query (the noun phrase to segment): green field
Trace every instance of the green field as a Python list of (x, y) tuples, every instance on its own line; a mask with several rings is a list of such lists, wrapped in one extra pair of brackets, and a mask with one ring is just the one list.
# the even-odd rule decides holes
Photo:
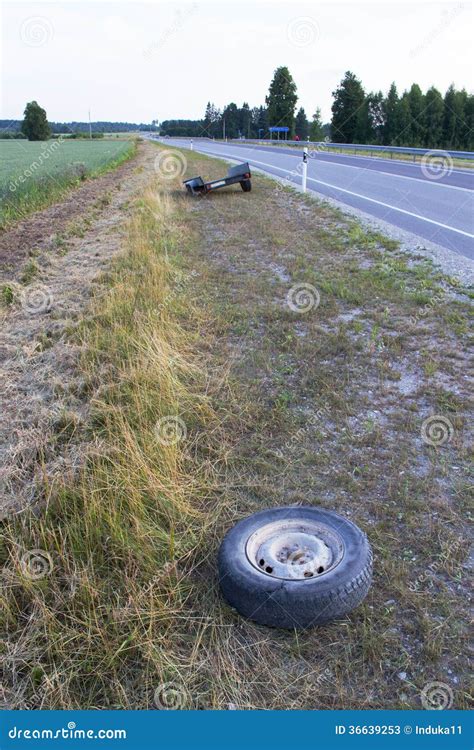
[(91, 176), (95, 176), (116, 166), (131, 156), (134, 151), (134, 142), (130, 140), (94, 140), (72, 141), (56, 139), (45, 142), (31, 142), (19, 140), (0, 141), (0, 226), (4, 226), (31, 211), (58, 200), (67, 188)]

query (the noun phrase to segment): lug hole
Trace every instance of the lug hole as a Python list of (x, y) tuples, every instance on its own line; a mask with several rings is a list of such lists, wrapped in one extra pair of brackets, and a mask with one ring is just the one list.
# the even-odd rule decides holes
[(324, 568), (323, 566), (319, 566), (317, 570), (317, 573), (320, 574), (324, 572)]
[(273, 572), (273, 568), (271, 566), (267, 566), (265, 569), (265, 573), (266, 572), (271, 574)]
[(260, 559), (259, 564), (262, 568), (265, 564), (265, 563), (264, 559)]
[(304, 576), (306, 578), (313, 577), (313, 573), (310, 571), (305, 571)]

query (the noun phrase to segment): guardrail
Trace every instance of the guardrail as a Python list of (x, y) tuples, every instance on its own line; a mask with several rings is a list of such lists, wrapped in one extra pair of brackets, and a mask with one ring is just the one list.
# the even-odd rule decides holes
[(200, 141), (204, 140), (213, 142), (212, 141), (216, 139), (205, 136), (170, 136), (168, 135), (150, 134), (154, 137), (158, 139), (163, 139), (167, 140), (168, 139), (183, 140), (190, 141), (188, 140)]
[(403, 147), (370, 145), (360, 144), (345, 144), (339, 143), (303, 141), (281, 141), (266, 139), (231, 139), (245, 143), (256, 143), (260, 145), (268, 145), (300, 147), (313, 147), (323, 152), (325, 149), (342, 151), (347, 150), (357, 153), (357, 151), (380, 152), (390, 153), (390, 158), (393, 158), (393, 154), (403, 154), (412, 155), (415, 161), (417, 156), (424, 156), (428, 155), (435, 156), (456, 158), (469, 160), (474, 159), (474, 152), (438, 149), (430, 149)]

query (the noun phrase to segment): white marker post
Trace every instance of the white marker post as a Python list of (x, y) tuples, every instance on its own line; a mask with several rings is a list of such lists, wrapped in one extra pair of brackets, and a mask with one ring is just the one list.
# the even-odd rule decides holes
[(308, 152), (308, 148), (304, 146), (303, 151), (303, 158), (302, 181), (302, 192), (304, 193), (306, 192), (307, 178), (307, 168)]
[(193, 151), (193, 141), (191, 138), (190, 145), (190, 150)]

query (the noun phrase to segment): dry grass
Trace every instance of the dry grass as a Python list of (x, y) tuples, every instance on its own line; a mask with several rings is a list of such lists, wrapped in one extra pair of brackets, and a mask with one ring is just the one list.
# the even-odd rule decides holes
[[(16, 707), (151, 708), (156, 687), (171, 683), (177, 708), (420, 708), (420, 689), (431, 680), (445, 681), (453, 690), (456, 709), (468, 705), (465, 512), (467, 493), (466, 381), (463, 372), (467, 309), (462, 293), (427, 264), (400, 254), (395, 244), (368, 232), (336, 212), (257, 176), (251, 195), (230, 189), (194, 202), (182, 195), (179, 180), (158, 182), (143, 197), (129, 226), (128, 251), (110, 273), (83, 329), (84, 367), (95, 414), (89, 428), (90, 448), (81, 478), (52, 487), (44, 477), (45, 510), (5, 524), (3, 608), (6, 633), (2, 655), (7, 703)], [(234, 520), (265, 506), (293, 503), (318, 504), (349, 516), (367, 530), (376, 554), (374, 586), (364, 604), (341, 622), (303, 633), (269, 630), (242, 619), (221, 600), (215, 576), (215, 556), (221, 536)], [(420, 424), (429, 413), (448, 415), (454, 427), (453, 441), (436, 449), (420, 440)], [(321, 305), (304, 316), (290, 310), (284, 300), (291, 285), (302, 281), (313, 284), (321, 294)], [(19, 562), (26, 549), (48, 550), (54, 564), (51, 574), (33, 582), (26, 577)], [(170, 446), (157, 440), (156, 424), (169, 415), (181, 418), (188, 436)], [(219, 162), (188, 152), (188, 173), (218, 177), (224, 168)]]
[[(3, 551), (2, 625), (8, 635), (3, 643), (2, 659), (7, 687), (6, 702), (16, 706), (44, 707), (133, 706), (142, 699), (129, 693), (129, 681), (143, 684), (142, 666), (152, 673), (154, 686), (167, 681), (168, 666), (161, 655), (175, 620), (183, 613), (190, 588), (181, 571), (189, 568), (215, 514), (214, 482), (222, 451), (219, 428), (209, 402), (207, 378), (193, 351), (197, 333), (181, 327), (199, 318), (189, 306), (178, 321), (175, 310), (183, 305), (177, 295), (186, 280), (170, 257), (186, 230), (173, 223), (173, 208), (170, 199), (151, 190), (144, 195), (129, 225), (128, 250), (109, 275), (106, 291), (99, 296), (81, 333), (84, 356), (83, 367), (93, 402), (89, 450), (80, 479), (51, 485), (45, 475), (41, 516), (27, 512), (4, 526)], [(51, 557), (52, 571), (34, 581), (23, 563), (26, 550), (44, 549)], [(57, 427), (64, 435), (68, 425)]]

